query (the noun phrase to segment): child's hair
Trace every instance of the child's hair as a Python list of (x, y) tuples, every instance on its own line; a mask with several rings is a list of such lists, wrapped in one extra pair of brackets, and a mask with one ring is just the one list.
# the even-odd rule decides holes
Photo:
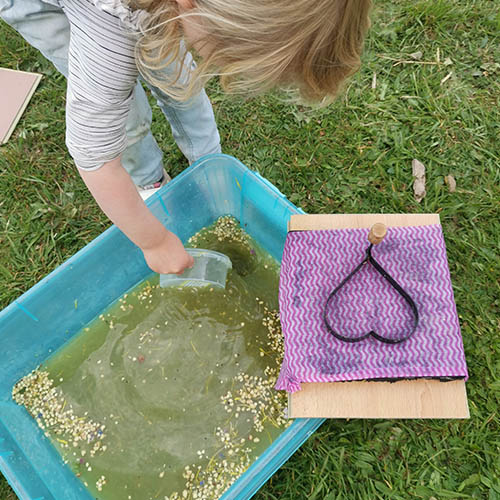
[[(218, 75), (225, 91), (248, 94), (275, 88), (297, 89), (303, 101), (329, 102), (334, 98), (344, 80), (359, 69), (363, 40), (370, 23), (369, 16), (371, 0), (194, 0), (194, 8), (181, 15), (176, 0), (130, 0), (133, 7), (147, 11), (149, 15), (142, 17), (141, 36), (138, 42), (136, 57), (141, 72), (167, 94), (177, 100), (185, 101), (201, 88), (211, 76)], [(195, 69), (191, 69), (187, 86), (180, 66), (168, 81), (157, 71), (166, 65), (183, 60), (181, 18), (191, 15), (201, 26), (209, 52)]]

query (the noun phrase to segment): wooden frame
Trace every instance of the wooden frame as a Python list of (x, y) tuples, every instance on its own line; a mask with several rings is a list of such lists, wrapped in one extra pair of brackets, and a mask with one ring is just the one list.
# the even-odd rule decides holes
[[(301, 383), (302, 390), (288, 395), (288, 413), (291, 418), (306, 417), (329, 418), (469, 418), (469, 412), (465, 384), (463, 379), (446, 382), (430, 379), (417, 379), (392, 382), (359, 381), (320, 383)], [(425, 225), (440, 224), (439, 214), (338, 214), (336, 215), (292, 215), (288, 225), (288, 231), (358, 228), (369, 228), (376, 223), (382, 223), (389, 227), (421, 226)]]

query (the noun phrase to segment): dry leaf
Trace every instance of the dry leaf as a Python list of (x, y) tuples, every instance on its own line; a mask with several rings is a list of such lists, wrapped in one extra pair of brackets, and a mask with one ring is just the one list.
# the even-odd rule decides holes
[(412, 162), (412, 173), (414, 178), (413, 189), (415, 198), (418, 203), (424, 198), (426, 194), (425, 185), (425, 167), (419, 160), (415, 159)]
[(415, 159), (412, 162), (412, 172), (413, 176), (417, 178), (422, 178), (422, 176), (425, 180), (425, 175), (426, 171), (425, 167), (419, 160)]
[(445, 182), (448, 186), (449, 192), (452, 193), (456, 191), (456, 181), (452, 175), (448, 175), (444, 177)]
[(424, 198), (426, 193), (425, 186), (425, 182), (424, 180), (416, 179), (413, 185), (414, 193), (416, 201), (420, 203), (420, 201)]

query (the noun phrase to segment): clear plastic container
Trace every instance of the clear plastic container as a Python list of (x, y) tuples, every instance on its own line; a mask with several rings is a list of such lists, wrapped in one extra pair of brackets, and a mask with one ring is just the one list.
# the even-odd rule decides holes
[(173, 286), (178, 287), (194, 287), (213, 286), (225, 289), (227, 274), (232, 267), (231, 260), (224, 254), (211, 250), (192, 248), (188, 248), (187, 251), (194, 259), (194, 267), (186, 269), (182, 275), (173, 274), (160, 274), (160, 286), (164, 288)]

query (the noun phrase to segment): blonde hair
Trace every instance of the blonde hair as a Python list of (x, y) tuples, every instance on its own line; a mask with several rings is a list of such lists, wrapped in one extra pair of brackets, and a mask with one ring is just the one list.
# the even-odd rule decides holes
[[(369, 15), (371, 0), (194, 0), (193, 9), (181, 14), (176, 0), (130, 0), (133, 7), (147, 12), (140, 25), (141, 35), (137, 44), (136, 55), (138, 66), (143, 75), (176, 100), (185, 101), (202, 87), (211, 76), (218, 75), (224, 90), (234, 93), (254, 93), (274, 88), (296, 89), (304, 101), (330, 102), (337, 94), (343, 81), (359, 69), (363, 41), (370, 24)], [(188, 16), (201, 27), (208, 52), (196, 67), (190, 65), (187, 76), (182, 64), (186, 55), (182, 42), (182, 18)], [(177, 69), (166, 76), (159, 70), (173, 63)]]

